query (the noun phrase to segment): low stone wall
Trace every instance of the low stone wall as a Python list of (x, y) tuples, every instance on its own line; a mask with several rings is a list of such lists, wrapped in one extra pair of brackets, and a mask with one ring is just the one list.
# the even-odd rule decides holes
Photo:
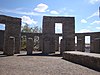
[(100, 54), (90, 53), (81, 52), (75, 51), (67, 51), (63, 53), (63, 58), (67, 60), (75, 63), (80, 64), (87, 67), (95, 70), (100, 71)]

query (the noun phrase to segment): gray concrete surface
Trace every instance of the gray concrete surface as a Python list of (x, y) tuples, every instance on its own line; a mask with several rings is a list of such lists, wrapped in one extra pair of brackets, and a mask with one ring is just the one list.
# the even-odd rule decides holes
[[(2, 54), (0, 51), (0, 75), (100, 75), (100, 72), (95, 71), (93, 70), (80, 65), (72, 63), (68, 61), (62, 59), (62, 57), (60, 57), (57, 55), (58, 56), (54, 55), (50, 55), (48, 56), (40, 54), (34, 54), (31, 56), (27, 56), (26, 54), (28, 53), (24, 52), (21, 52), (21, 54), (16, 54), (13, 56), (7, 56), (7, 57), (3, 55)], [(34, 52), (32, 53), (36, 53), (38, 52)]]

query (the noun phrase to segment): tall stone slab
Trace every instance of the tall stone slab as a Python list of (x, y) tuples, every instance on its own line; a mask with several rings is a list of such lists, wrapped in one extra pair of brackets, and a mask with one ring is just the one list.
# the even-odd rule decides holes
[(0, 30), (0, 51), (3, 51), (4, 39), (4, 30)]
[(62, 55), (65, 50), (65, 40), (63, 39), (61, 39), (60, 44), (60, 54)]
[(33, 47), (33, 43), (34, 45), (33, 40), (32, 38), (27, 38), (27, 42), (26, 46), (27, 50), (27, 55), (32, 55)]
[(62, 36), (63, 34), (63, 39), (65, 40), (65, 44), (64, 47), (65, 45), (65, 50), (63, 51), (74, 51), (75, 49), (75, 18), (73, 17), (66, 17), (63, 21), (63, 31)]
[(93, 53), (100, 53), (100, 35), (96, 34), (95, 34), (91, 35), (91, 37), (90, 48), (90, 52)]
[[(66, 49), (67, 51), (71, 50), (75, 50), (75, 21), (74, 17), (57, 17), (59, 16), (55, 17), (49, 16), (44, 16), (43, 19), (43, 53), (48, 53), (46, 54), (50, 53), (55, 52), (55, 23), (62, 23), (62, 26), (63, 30), (62, 28), (63, 34), (62, 32), (64, 42), (65, 42), (64, 48), (64, 52)], [(44, 44), (48, 43), (47, 44), (49, 45), (44, 46)]]
[(13, 53), (19, 53), (21, 49), (21, 19), (19, 18), (9, 17), (11, 16), (0, 15), (0, 23), (1, 23), (5, 24), (5, 28), (4, 41), (4, 54), (6, 54), (9, 46), (10, 46), (9, 39), (10, 41), (9, 37), (12, 36), (15, 38), (15, 52)]
[(85, 52), (85, 36), (83, 35), (78, 35), (77, 38), (77, 51), (80, 51)]
[(40, 36), (39, 37), (39, 49), (40, 51), (43, 50), (43, 39), (42, 35)]
[(11, 36), (10, 35), (8, 42), (9, 46), (5, 46), (8, 48), (7, 49), (4, 54), (8, 56), (10, 56), (14, 55), (15, 49), (15, 37)]
[(48, 17), (44, 16), (43, 19), (43, 32), (42, 30), (43, 34), (43, 50), (42, 50), (44, 54), (54, 53), (55, 51), (55, 37), (54, 39), (55, 33), (55, 25), (52, 19), (52, 17)]
[(59, 36), (56, 35), (55, 38), (55, 51), (59, 51)]

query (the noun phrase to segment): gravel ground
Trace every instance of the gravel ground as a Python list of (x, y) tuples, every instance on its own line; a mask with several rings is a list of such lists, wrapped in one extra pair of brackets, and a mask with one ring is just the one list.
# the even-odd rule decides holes
[(24, 54), (22, 54), (11, 56), (3, 56), (1, 53), (0, 56), (0, 75), (100, 75), (100, 72), (95, 71), (93, 70), (80, 65), (72, 63), (68, 61), (62, 59), (62, 57), (52, 56), (46, 56), (40, 55), (40, 56), (33, 54), (32, 56), (28, 56)]

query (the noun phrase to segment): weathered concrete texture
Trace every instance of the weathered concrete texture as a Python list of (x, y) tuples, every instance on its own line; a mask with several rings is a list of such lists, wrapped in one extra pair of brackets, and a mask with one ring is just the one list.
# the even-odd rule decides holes
[[(100, 72), (98, 72), (94, 70), (88, 68), (77, 64), (72, 63), (68, 61), (63, 60), (62, 57), (48, 56), (39, 56), (35, 55), (38, 53), (36, 52), (33, 53), (37, 53), (34, 55), (34, 54), (31, 56), (26, 56), (26, 52), (22, 52), (21, 50), (20, 54), (15, 55), (10, 57), (2, 57), (1, 53), (0, 56), (0, 75), (100, 75)], [(41, 52), (37, 52), (39, 53), (41, 54)]]
[(55, 53), (55, 39), (50, 35), (47, 36), (46, 34), (45, 38), (43, 35), (43, 52), (44, 54)]
[(10, 36), (8, 42), (9, 46), (7, 46), (6, 45), (7, 49), (4, 53), (4, 54), (9, 56), (14, 55), (15, 49), (15, 37)]
[(74, 40), (75, 36), (74, 38), (75, 34), (75, 22), (74, 17), (58, 17), (44, 16), (43, 19), (43, 53), (48, 53), (46, 54), (50, 53), (55, 52), (55, 23), (62, 23), (63, 25), (62, 26), (63, 30), (62, 28), (63, 34), (62, 32), (63, 38), (65, 41), (64, 50), (75, 50), (75, 38)]
[(27, 51), (27, 55), (31, 55), (33, 51), (33, 44), (34, 46), (33, 39), (31, 38), (27, 38), (27, 46), (26, 44)]
[(0, 51), (3, 51), (4, 39), (4, 30), (0, 30)]
[(78, 46), (78, 51), (85, 51), (85, 39), (84, 41), (85, 37), (86, 36), (90, 36), (90, 52), (93, 53), (100, 53), (100, 32), (93, 32), (91, 33), (78, 33), (74, 34), (80, 39), (81, 39), (81, 41), (77, 39), (78, 43), (77, 42)]
[(42, 50), (44, 54), (54, 53), (55, 51), (55, 37), (54, 39), (55, 33), (55, 24), (52, 18), (53, 17), (48, 17), (44, 16), (43, 19), (43, 32), (42, 30), (43, 34), (43, 50)]
[(59, 51), (59, 36), (56, 35), (55, 38), (55, 51)]
[(90, 46), (91, 44), (90, 50), (91, 48), (90, 52), (93, 53), (100, 53), (100, 35), (95, 34), (91, 36), (91, 41)]
[(43, 48), (42, 44), (43, 46), (43, 41), (42, 36), (43, 35), (39, 36), (39, 50), (42, 51), (43, 50), (42, 46)]
[(60, 44), (60, 54), (62, 55), (64, 51), (65, 50), (63, 46), (65, 45), (65, 43), (64, 39), (61, 39)]
[(63, 53), (63, 58), (72, 62), (73, 62), (86, 66), (95, 70), (96, 70), (100, 71), (100, 54), (91, 53), (87, 53), (75, 51), (67, 51)]
[(80, 35), (82, 36), (77, 36), (77, 51), (80, 51), (85, 52), (85, 36), (83, 35), (84, 36)]
[(2, 15), (0, 15), (0, 23), (1, 23), (5, 24), (5, 28), (4, 41), (4, 54), (8, 53), (10, 52), (7, 52), (9, 45), (10, 47), (10, 42), (9, 41), (10, 39), (9, 38), (10, 36), (15, 37), (15, 53), (19, 53), (21, 49), (21, 19), (20, 18), (16, 18)]
[(65, 19), (64, 17), (63, 24), (63, 28), (62, 26), (63, 30), (61, 31), (63, 31), (62, 36), (63, 34), (63, 38), (65, 41), (65, 51), (68, 51), (73, 50), (71, 51), (75, 50), (75, 18), (73, 17), (66, 17)]

